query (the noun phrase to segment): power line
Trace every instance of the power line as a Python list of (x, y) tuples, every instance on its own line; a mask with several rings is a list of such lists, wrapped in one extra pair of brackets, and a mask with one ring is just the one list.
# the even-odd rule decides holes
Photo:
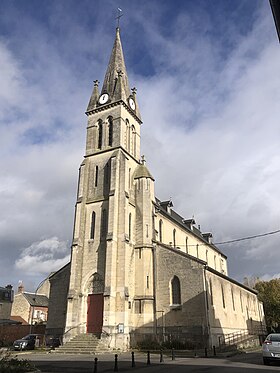
[[(251, 236), (248, 236), (231, 240), (218, 242), (212, 243), (214, 245), (221, 245), (233, 243), (248, 240), (253, 239), (275, 234), (280, 233), (280, 229), (273, 231)], [(195, 247), (208, 245), (210, 244), (211, 246), (211, 243), (204, 243), (200, 244), (190, 244), (186, 245), (189, 247), (193, 246)], [(177, 245), (176, 243), (176, 247), (185, 247), (185, 245)]]
[(280, 233), (280, 229), (278, 230), (269, 232), (261, 234), (250, 236), (245, 237), (232, 240), (225, 241), (214, 243), (216, 245), (228, 244), (231, 243), (243, 241), (266, 236), (275, 234)]

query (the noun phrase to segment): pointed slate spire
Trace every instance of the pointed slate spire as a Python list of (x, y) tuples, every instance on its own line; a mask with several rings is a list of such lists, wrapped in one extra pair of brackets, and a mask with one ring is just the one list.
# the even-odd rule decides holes
[(97, 80), (94, 81), (94, 86), (92, 94), (87, 108), (86, 113), (92, 110), (96, 107), (98, 101), (99, 95), (99, 91), (98, 87), (99, 81)]
[(126, 100), (130, 96), (130, 92), (128, 78), (124, 58), (121, 42), (120, 35), (120, 30), (117, 26), (115, 40), (108, 67), (106, 72), (102, 89), (101, 94), (108, 93), (111, 100), (112, 101), (121, 99)]

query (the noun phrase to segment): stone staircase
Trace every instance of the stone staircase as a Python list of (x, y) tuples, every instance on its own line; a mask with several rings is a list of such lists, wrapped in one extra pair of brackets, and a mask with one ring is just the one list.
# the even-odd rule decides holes
[(52, 351), (52, 353), (59, 354), (86, 354), (91, 355), (102, 354), (106, 353), (111, 352), (110, 348), (109, 348), (99, 339), (94, 335), (92, 334), (81, 334), (76, 336), (72, 339), (61, 346)]

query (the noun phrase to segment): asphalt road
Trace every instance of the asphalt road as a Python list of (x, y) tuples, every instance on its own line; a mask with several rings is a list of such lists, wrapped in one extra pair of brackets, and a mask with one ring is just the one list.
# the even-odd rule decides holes
[[(128, 353), (120, 354), (118, 358), (118, 372), (125, 372), (146, 373), (153, 372), (184, 373), (188, 372), (227, 373), (280, 372), (280, 364), (268, 366), (264, 366), (262, 362), (262, 356), (260, 352), (254, 352), (241, 354), (226, 358), (225, 357), (209, 358), (176, 358), (172, 361), (170, 357), (164, 357), (164, 362), (159, 363), (159, 355), (155, 355), (151, 354), (151, 365), (147, 365), (147, 357), (145, 354), (135, 353), (135, 367), (131, 367), (131, 354)], [(33, 353), (20, 356), (26, 358), (32, 361), (38, 369), (45, 373), (94, 373), (94, 360), (95, 356), (81, 355), (66, 355), (44, 354)], [(103, 355), (97, 356), (98, 360), (97, 365), (97, 373), (114, 372), (115, 365), (114, 358), (114, 354), (110, 355)]]

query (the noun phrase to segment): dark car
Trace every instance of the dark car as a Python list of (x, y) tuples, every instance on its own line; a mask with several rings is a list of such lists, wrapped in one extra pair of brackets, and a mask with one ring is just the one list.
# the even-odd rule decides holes
[(53, 349), (60, 346), (61, 345), (60, 338), (55, 336), (47, 336), (46, 339), (46, 347), (50, 347), (49, 348)]
[(42, 335), (34, 334), (29, 334), (21, 339), (14, 341), (13, 345), (13, 349), (16, 350), (32, 350), (36, 347), (39, 347), (41, 343), (42, 337)]

